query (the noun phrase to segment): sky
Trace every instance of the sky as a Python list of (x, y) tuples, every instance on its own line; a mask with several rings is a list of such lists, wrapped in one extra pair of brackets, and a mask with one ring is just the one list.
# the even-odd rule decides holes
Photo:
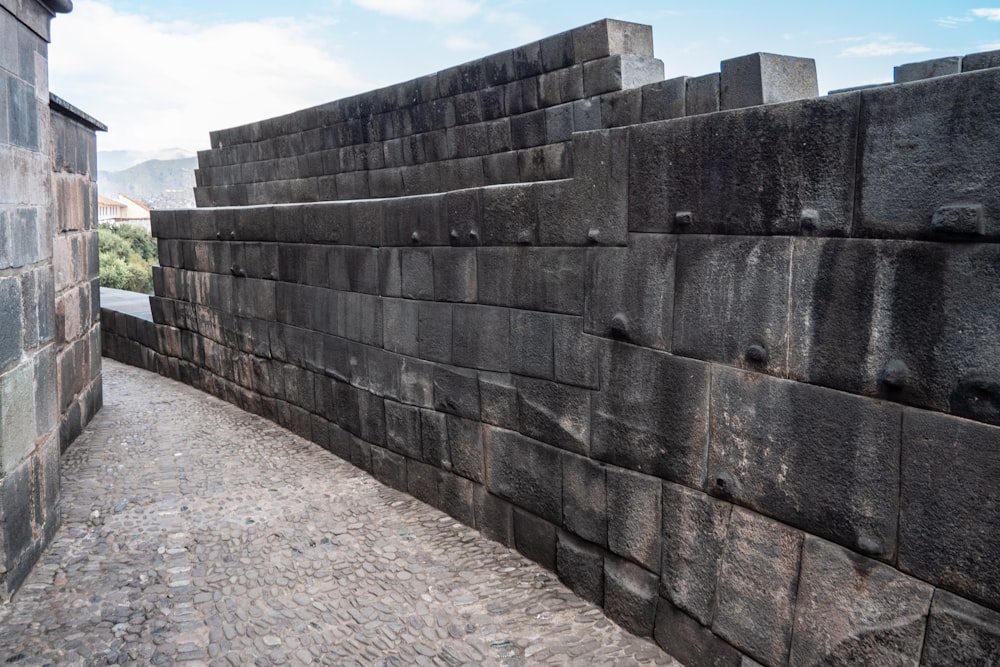
[(718, 72), (720, 60), (759, 51), (815, 58), (821, 91), (892, 80), (894, 65), (1000, 48), (1000, 5), (1000, 0), (825, 1), (780, 0), (763, 3), (729, 0), (370, 0), (170, 0), (75, 0), (73, 11), (53, 19), (50, 53), (50, 90), (109, 126), (109, 132), (99, 135), (99, 150), (155, 151), (178, 148), (191, 153), (209, 148), (208, 132), (264, 119), (431, 73), (607, 17), (653, 25), (655, 56), (664, 61), (666, 77)]

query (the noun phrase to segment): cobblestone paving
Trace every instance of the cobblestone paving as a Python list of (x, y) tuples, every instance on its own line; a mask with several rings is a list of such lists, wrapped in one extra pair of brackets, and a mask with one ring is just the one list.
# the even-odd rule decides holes
[(104, 359), (105, 408), (68, 452), (63, 464), (63, 527), (13, 602), (0, 610), (0, 660), (19, 665), (448, 665), (532, 665), (536, 664), (679, 665), (651, 643), (623, 632), (592, 605), (577, 598), (550, 573), (422, 503), (382, 485), (336, 457), (270, 423), (189, 387)]

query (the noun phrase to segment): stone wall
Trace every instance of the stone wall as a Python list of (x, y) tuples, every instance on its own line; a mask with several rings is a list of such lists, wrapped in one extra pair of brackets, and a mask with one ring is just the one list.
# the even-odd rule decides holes
[[(80, 253), (63, 253), (62, 239), (67, 231), (74, 235), (73, 246), (85, 247), (92, 238), (78, 219), (97, 210), (89, 200), (67, 196), (62, 159), (68, 147), (93, 152), (95, 126), (81, 128), (71, 140), (65, 137), (74, 121), (68, 119), (63, 104), (51, 104), (47, 78), (47, 46), (49, 23), (55, 11), (66, 11), (60, 2), (0, 0), (0, 599), (9, 600), (59, 526), (59, 444), (66, 445), (100, 406), (97, 348), (95, 322), (89, 298), (89, 268), (96, 276), (96, 234), (93, 238), (93, 261), (88, 265)], [(81, 343), (88, 351), (77, 355)], [(97, 174), (93, 168), (83, 174)]]
[[(1000, 190), (1000, 68), (816, 98), (812, 61), (760, 53), (724, 62), (719, 74), (654, 83), (648, 27), (601, 22), (394, 88), (212, 135), (213, 150), (201, 153), (197, 210), (153, 212), (161, 260), (152, 304), (156, 341), (145, 327), (142, 356), (159, 370), (276, 421), (553, 570), (617, 621), (691, 665), (804, 664), (826, 660), (874, 664), (990, 661), (1000, 649), (1000, 504), (993, 479), (1000, 470), (1000, 279)], [(466, 130), (489, 136), (496, 121), (502, 141), (462, 147)], [(507, 105), (462, 123), (446, 109), (489, 109), (496, 98)], [(634, 61), (643, 75), (622, 76)]]

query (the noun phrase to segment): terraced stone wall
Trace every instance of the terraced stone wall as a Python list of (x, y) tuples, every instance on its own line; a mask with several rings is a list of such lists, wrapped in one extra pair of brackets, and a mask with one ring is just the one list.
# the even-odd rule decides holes
[[(647, 27), (601, 22), (428, 78), (282, 118), (212, 134), (213, 149), (201, 154), (197, 210), (153, 212), (162, 268), (155, 271), (154, 331), (144, 329), (143, 358), (161, 371), (270, 418), (557, 572), (570, 587), (689, 665), (804, 664), (827, 660), (870, 664), (990, 662), (1000, 649), (1000, 506), (995, 479), (1000, 471), (1000, 249), (1000, 160), (1000, 68), (818, 97), (811, 62), (760, 53), (724, 62), (720, 74), (658, 82), (605, 76), (632, 61), (651, 68)], [(461, 148), (464, 131), (490, 133), (495, 124), (504, 139), (480, 156)], [(436, 103), (465, 108), (482, 111), (464, 123), (431, 113)], [(549, 75), (576, 82), (545, 95)], [(487, 98), (506, 104), (486, 114)]]
[[(96, 224), (96, 193), (93, 202), (82, 193), (92, 186), (97, 172), (69, 155), (93, 155), (96, 127), (48, 92), (47, 44), (53, 11), (68, 11), (68, 3), (0, 0), (0, 600), (8, 600), (20, 585), (59, 526), (59, 454), (100, 407), (100, 349), (89, 280), (97, 275), (97, 235), (87, 221)], [(93, 246), (92, 261), (81, 249)]]

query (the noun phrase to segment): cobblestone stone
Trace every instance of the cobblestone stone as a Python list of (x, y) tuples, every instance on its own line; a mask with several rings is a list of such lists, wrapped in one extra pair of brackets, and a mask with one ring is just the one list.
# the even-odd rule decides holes
[(0, 660), (21, 665), (407, 665), (469, 665), (594, 664), (679, 665), (648, 641), (629, 635), (560, 584), (554, 575), (413, 498), (389, 488), (322, 449), (266, 421), (179, 383), (104, 359), (105, 407), (63, 458), (63, 527), (12, 603), (0, 609)]

